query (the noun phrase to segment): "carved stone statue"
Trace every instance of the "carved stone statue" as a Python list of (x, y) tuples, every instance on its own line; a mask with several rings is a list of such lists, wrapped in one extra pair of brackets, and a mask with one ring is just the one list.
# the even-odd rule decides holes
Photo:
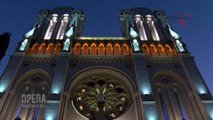
[(80, 15), (78, 13), (74, 13), (72, 16), (71, 20), (70, 25), (71, 26), (75, 24), (76, 27), (78, 23), (77, 24), (78, 20), (78, 19)]
[(185, 50), (183, 47), (182, 43), (178, 40), (176, 40), (176, 44), (180, 52), (184, 52)]
[(63, 50), (68, 51), (69, 49), (70, 43), (70, 39), (66, 39), (66, 42), (65, 40)]
[(137, 40), (135, 39), (134, 38), (133, 43), (134, 51), (139, 51), (140, 49), (139, 48), (139, 44)]
[(28, 43), (28, 39), (25, 39), (22, 43), (20, 48), (19, 49), (19, 50), (24, 51)]
[(133, 19), (132, 15), (126, 15), (125, 19), (130, 26), (133, 27), (134, 27)]
[(39, 27), (42, 22), (48, 14), (48, 11), (46, 10), (40, 10), (38, 15), (37, 16), (35, 24), (34, 23), (33, 27)]

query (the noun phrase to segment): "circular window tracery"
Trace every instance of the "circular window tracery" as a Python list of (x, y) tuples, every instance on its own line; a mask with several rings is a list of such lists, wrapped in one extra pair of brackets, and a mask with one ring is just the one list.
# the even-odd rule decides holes
[(115, 78), (108, 75), (98, 74), (95, 75), (92, 75), (87, 77), (80, 82), (76, 87), (73, 94), (72, 95), (72, 101), (75, 108), (79, 113), (86, 117), (90, 119), (92, 119), (99, 114), (104, 114), (101, 116), (105, 116), (105, 117), (110, 119), (114, 119), (120, 116), (129, 108), (131, 101), (129, 92), (127, 88), (121, 81), (121, 80)]

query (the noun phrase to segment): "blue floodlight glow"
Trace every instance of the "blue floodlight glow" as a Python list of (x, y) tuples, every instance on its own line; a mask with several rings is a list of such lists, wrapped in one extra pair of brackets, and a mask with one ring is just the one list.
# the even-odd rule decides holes
[(49, 114), (48, 116), (47, 114), (46, 120), (53, 120), (53, 116)]
[(205, 107), (205, 109), (206, 109), (211, 120), (213, 120), (213, 101), (211, 100), (205, 100), (207, 101), (202, 101)]
[(143, 95), (150, 95), (151, 94), (151, 90), (149, 86), (146, 85), (145, 87), (145, 85), (141, 87), (141, 91)]
[(0, 93), (3, 93), (6, 89), (7, 85), (5, 83), (1, 83), (0, 81)]
[(48, 100), (46, 104), (45, 113), (44, 111), (44, 116), (45, 120), (56, 120), (57, 116), (57, 112), (59, 107), (59, 101), (57, 100), (50, 101)]
[(149, 120), (157, 120), (155, 116), (151, 116), (151, 114), (148, 119)]
[(210, 118), (213, 119), (213, 110), (210, 114)]
[(199, 94), (206, 94), (207, 93), (205, 87), (201, 86), (198, 86), (197, 89)]
[(143, 102), (144, 109), (146, 110), (145, 113), (145, 119), (148, 120), (158, 120), (157, 110), (156, 109), (156, 105), (154, 101), (145, 101), (147, 102)]
[(58, 87), (54, 87), (52, 90), (52, 93), (55, 94), (59, 94), (60, 93), (60, 89)]

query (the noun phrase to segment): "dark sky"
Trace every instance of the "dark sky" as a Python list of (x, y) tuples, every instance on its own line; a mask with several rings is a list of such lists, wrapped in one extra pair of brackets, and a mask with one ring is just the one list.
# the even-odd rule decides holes
[(64, 6), (69, 6), (74, 8), (83, 10), (86, 16), (86, 20), (84, 25), (83, 34), (85, 36), (121, 36), (121, 28), (119, 22), (119, 17), (120, 11), (124, 9), (128, 9), (134, 7), (148, 7), (155, 10), (161, 9), (166, 11), (167, 15), (172, 16), (179, 14), (183, 16), (191, 15), (191, 19), (185, 21), (187, 25), (182, 26), (174, 19), (170, 19), (170, 23), (172, 24), (174, 30), (182, 36), (182, 40), (187, 44), (188, 49), (195, 57), (195, 61), (207, 85), (213, 94), (213, 71), (212, 73), (213, 63), (213, 46), (212, 48), (213, 41), (212, 37), (213, 33), (212, 31), (213, 25), (212, 21), (213, 17), (212, 10), (213, 12), (213, 0), (207, 0), (203, 1), (199, 0), (0, 0), (0, 33), (8, 31), (12, 33), (10, 45), (8, 50), (6, 56), (1, 62), (0, 71), (0, 75), (1, 75), (8, 61), (9, 56), (14, 52), (17, 42), (21, 40), (23, 36), (32, 26), (35, 20), (36, 15), (40, 9), (51, 9), (55, 7)]

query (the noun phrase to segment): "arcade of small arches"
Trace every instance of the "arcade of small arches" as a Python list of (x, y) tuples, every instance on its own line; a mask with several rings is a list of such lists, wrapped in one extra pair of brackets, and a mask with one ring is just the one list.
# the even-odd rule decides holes
[[(94, 43), (96, 42), (90, 43), (86, 42), (82, 43), (76, 42), (78, 43), (73, 44), (73, 46), (70, 51), (73, 55), (131, 55), (132, 51), (130, 46), (126, 43), (113, 43), (113, 44), (109, 42), (107, 43)], [(150, 56), (177, 56), (177, 52), (176, 49), (168, 44), (154, 43), (143, 43), (141, 46), (141, 50), (145, 55)], [(55, 44), (51, 43), (46, 43), (48, 44), (42, 43), (40, 45), (37, 43), (36, 43), (32, 45), (32, 47), (26, 52), (29, 54), (58, 54), (62, 49), (62, 44), (60, 43)]]

